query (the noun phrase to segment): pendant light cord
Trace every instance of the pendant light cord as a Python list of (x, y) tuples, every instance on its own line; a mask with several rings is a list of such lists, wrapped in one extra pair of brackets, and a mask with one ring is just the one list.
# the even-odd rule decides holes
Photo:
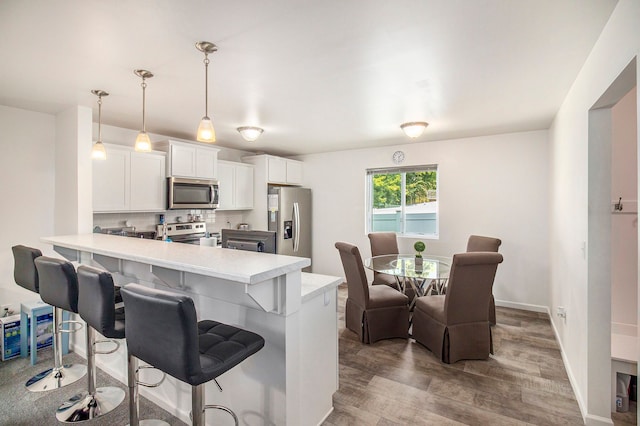
[(146, 100), (145, 92), (146, 88), (145, 77), (142, 77), (142, 81), (141, 86), (143, 90), (143, 103), (142, 107), (143, 123), (143, 127), (142, 131), (146, 133), (145, 114), (145, 98)]
[(101, 136), (101, 112), (102, 100), (102, 96), (101, 94), (98, 98), (99, 114), (99, 131), (98, 142), (102, 143)]
[(208, 117), (208, 70), (209, 62), (208, 55), (205, 51), (205, 58), (203, 62), (204, 62), (205, 66), (205, 116)]

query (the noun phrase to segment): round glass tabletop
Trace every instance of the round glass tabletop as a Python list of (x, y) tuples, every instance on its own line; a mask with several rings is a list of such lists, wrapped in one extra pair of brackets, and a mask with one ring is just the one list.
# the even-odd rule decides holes
[(400, 277), (427, 279), (446, 279), (449, 275), (451, 263), (451, 259), (446, 257), (437, 256), (423, 255), (421, 264), (417, 262), (414, 254), (394, 254), (392, 255), (384, 255), (368, 258), (363, 261), (365, 267), (379, 273), (394, 275)]

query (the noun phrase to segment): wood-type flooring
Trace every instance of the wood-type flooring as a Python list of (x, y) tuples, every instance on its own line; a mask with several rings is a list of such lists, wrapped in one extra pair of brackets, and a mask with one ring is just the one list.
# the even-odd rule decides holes
[(493, 328), (494, 354), (488, 360), (474, 361), (460, 361), (451, 365), (443, 364), (427, 349), (412, 339), (389, 339), (366, 345), (359, 342), (355, 333), (344, 328), (344, 308), (346, 297), (346, 285), (339, 286), (338, 308), (339, 312), (339, 389), (334, 395), (334, 410), (323, 424), (327, 426), (340, 425), (515, 425), (524, 424), (547, 425), (582, 425), (583, 421), (563, 364), (559, 348), (547, 314), (497, 307), (497, 325)]

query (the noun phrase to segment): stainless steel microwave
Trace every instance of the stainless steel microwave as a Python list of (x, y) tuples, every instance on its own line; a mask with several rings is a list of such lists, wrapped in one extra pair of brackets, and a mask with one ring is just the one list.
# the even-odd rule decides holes
[(168, 178), (168, 209), (215, 209), (219, 207), (219, 186), (217, 180), (197, 179), (170, 177)]

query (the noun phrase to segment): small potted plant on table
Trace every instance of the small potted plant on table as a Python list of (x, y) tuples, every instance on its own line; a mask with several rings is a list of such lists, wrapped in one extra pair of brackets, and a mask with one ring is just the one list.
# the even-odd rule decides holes
[(426, 246), (424, 242), (420, 241), (416, 241), (413, 246), (416, 251), (415, 260), (415, 265), (421, 267), (423, 263), (422, 253), (426, 248)]

